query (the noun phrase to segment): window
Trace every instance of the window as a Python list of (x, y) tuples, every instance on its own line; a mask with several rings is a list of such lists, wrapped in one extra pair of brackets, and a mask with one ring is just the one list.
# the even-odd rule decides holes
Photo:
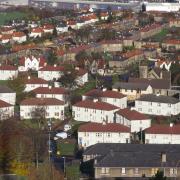
[(178, 175), (177, 174), (177, 169), (175, 168), (170, 168), (170, 176)]
[(134, 173), (135, 175), (139, 174), (139, 169), (137, 168), (134, 169)]
[(138, 111), (142, 111), (142, 108), (138, 108)]
[(55, 116), (59, 116), (59, 112), (55, 112)]
[(124, 168), (122, 168), (121, 171), (122, 174), (126, 174), (126, 169)]
[(154, 175), (157, 173), (158, 169), (159, 168), (152, 168), (151, 170), (151, 174)]
[(137, 104), (142, 105), (142, 102), (140, 101), (137, 102), (139, 103)]
[(109, 133), (107, 133), (107, 137), (110, 137), (112, 135)]
[(171, 107), (171, 104), (168, 104), (168, 107)]
[(161, 106), (160, 102), (159, 104), (158, 102), (158, 106)]
[(116, 102), (116, 98), (114, 98), (113, 101)]
[(108, 174), (109, 172), (109, 168), (102, 168), (101, 171), (102, 174)]
[(152, 112), (152, 109), (148, 109), (148, 112)]
[(147, 103), (151, 106), (152, 106), (152, 102)]

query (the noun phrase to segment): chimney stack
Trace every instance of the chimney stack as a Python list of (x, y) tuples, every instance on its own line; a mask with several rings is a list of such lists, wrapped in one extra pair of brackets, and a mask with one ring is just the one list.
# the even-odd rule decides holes
[(29, 75), (28, 77), (29, 81), (31, 78)]
[(162, 152), (161, 155), (161, 161), (162, 163), (166, 163), (166, 153)]

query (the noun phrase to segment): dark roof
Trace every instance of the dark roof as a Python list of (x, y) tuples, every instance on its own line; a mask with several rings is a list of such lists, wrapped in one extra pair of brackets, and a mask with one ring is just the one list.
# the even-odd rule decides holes
[(13, 90), (6, 86), (4, 86), (0, 85), (0, 93), (15, 93)]
[(89, 122), (91, 123), (87, 123), (80, 126), (78, 130), (80, 132), (130, 132), (130, 128), (120, 124), (112, 123), (105, 123), (107, 124), (99, 123), (95, 123)]
[(119, 114), (119, 115), (124, 117), (129, 120), (145, 120), (150, 119), (150, 118), (146, 116), (146, 115), (134, 110), (131, 110), (127, 108), (123, 109), (121, 109), (115, 113)]
[(113, 151), (122, 152), (169, 152), (174, 153), (179, 152), (180, 154), (180, 144), (132, 144), (114, 143), (98, 143), (94, 145), (88, 147), (83, 154), (84, 155), (103, 155), (107, 154), (110, 150), (111, 148)]
[(124, 89), (135, 90), (133, 89), (138, 90), (138, 89), (141, 90), (146, 90), (147, 89), (149, 85), (144, 83), (129, 82), (118, 82), (114, 84), (113, 87), (115, 89)]
[(146, 94), (148, 95), (143, 95), (137, 100), (141, 101), (156, 102), (162, 103), (175, 104), (179, 102), (180, 102), (179, 100), (173, 97), (160, 95)]
[(170, 80), (160, 79), (153, 79), (137, 78), (129, 78), (129, 79), (128, 81), (132, 83), (140, 83), (144, 84), (149, 85), (153, 88), (156, 89), (170, 89)]
[(177, 162), (180, 155), (180, 152), (174, 153), (166, 153), (167, 159), (166, 163), (162, 163), (161, 160), (161, 158), (162, 152), (138, 152), (140, 151), (134, 152), (120, 152), (122, 151), (117, 152), (113, 152), (113, 150), (109, 150), (111, 151), (96, 163), (98, 164), (95, 164), (95, 167), (176, 167)]

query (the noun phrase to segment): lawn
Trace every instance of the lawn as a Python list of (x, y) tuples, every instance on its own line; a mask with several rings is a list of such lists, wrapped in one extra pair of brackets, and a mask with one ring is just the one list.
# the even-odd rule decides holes
[(169, 32), (168, 29), (163, 29), (162, 31), (152, 37), (151, 39), (158, 42), (162, 42), (168, 33)]
[(67, 179), (72, 180), (79, 180), (80, 178), (80, 169), (79, 164), (72, 164), (74, 165), (66, 166), (66, 175)]
[(8, 81), (9, 80), (0, 80), (0, 85), (7, 85)]
[(57, 151), (59, 151), (61, 156), (73, 156), (75, 151), (76, 146), (77, 145), (73, 143), (59, 142), (57, 144)]
[(2, 25), (6, 23), (8, 21), (17, 19), (19, 19), (17, 20), (22, 19), (27, 16), (26, 14), (21, 12), (14, 11), (12, 12), (1, 12), (0, 15), (1, 19), (0, 17), (0, 25)]

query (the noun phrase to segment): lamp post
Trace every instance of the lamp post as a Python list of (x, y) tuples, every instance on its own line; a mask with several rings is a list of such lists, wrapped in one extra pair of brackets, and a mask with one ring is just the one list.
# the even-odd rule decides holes
[(49, 162), (50, 162), (51, 148), (51, 143), (50, 138), (52, 125), (51, 120), (51, 118), (48, 122), (49, 133), (48, 134), (48, 143), (49, 147), (48, 148), (49, 158)]
[(66, 171), (65, 167), (66, 169), (66, 157), (62, 157), (64, 160), (64, 176), (66, 172)]

